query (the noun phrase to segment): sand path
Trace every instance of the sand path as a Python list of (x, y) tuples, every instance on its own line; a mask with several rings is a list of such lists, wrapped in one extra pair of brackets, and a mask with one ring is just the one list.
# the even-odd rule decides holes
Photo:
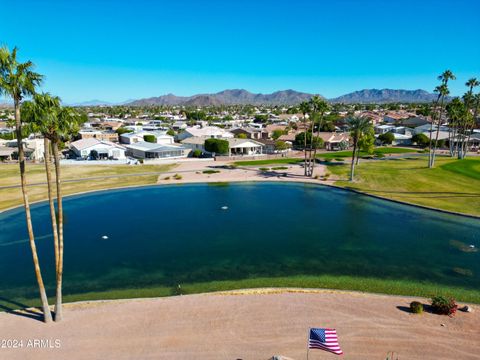
[[(473, 313), (460, 312), (453, 318), (431, 314), (413, 315), (397, 307), (407, 307), (412, 298), (337, 291), (326, 291), (289, 293), (277, 292), (262, 294), (204, 294), (165, 298), (66, 304), (63, 323), (45, 325), (39, 321), (13, 314), (0, 313), (0, 339), (23, 339), (24, 347), (20, 349), (0, 349), (0, 359), (70, 359), (233, 359), (267, 359), (278, 353), (294, 359), (304, 359), (306, 354), (306, 337), (308, 327), (333, 327), (337, 330), (346, 359), (384, 359), (388, 351), (396, 351), (401, 359), (480, 359), (480, 313), (476, 307)], [(54, 345), (55, 338), (60, 341), (60, 347), (52, 349), (26, 348), (27, 339), (50, 339)], [(314, 349), (309, 360), (335, 358), (335, 355)]]

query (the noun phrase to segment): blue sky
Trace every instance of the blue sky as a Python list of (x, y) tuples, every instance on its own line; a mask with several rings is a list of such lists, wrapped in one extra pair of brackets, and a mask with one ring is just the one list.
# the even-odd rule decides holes
[(230, 1), (226, 0), (124, 1), (120, 0), (20, 1), (0, 0), (2, 19), (0, 23), (0, 44), (19, 47), (21, 60), (31, 59), (37, 66), (37, 70), (46, 76), (43, 89), (58, 95), (67, 103), (95, 99), (115, 102), (170, 93), (181, 95), (218, 91), (228, 88), (243, 88), (255, 92), (268, 92), (290, 88), (332, 97), (363, 88), (396, 88), (432, 90), (436, 84), (436, 76), (449, 67), (459, 79), (451, 85), (452, 94), (459, 95), (464, 91), (464, 82), (471, 76), (480, 77), (480, 1), (381, 0), (290, 0), (246, 0)]

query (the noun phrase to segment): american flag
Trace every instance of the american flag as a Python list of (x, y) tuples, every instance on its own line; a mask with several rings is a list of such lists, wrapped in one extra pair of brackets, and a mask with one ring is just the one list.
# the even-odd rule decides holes
[(309, 349), (320, 349), (331, 352), (335, 354), (339, 355), (343, 354), (338, 342), (337, 334), (335, 329), (319, 328), (311, 328), (309, 338)]

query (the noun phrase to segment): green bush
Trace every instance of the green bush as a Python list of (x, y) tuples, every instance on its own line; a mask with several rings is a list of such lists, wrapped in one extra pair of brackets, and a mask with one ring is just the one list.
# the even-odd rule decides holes
[(171, 136), (175, 136), (175, 131), (173, 129), (169, 129), (166, 133), (166, 134)]
[(280, 166), (278, 167), (272, 167), (272, 170), (286, 170), (289, 168), (284, 166)]
[(260, 167), (259, 170), (263, 172), (268, 171), (271, 169), (264, 167)]
[(422, 313), (424, 309), (423, 304), (417, 301), (414, 301), (410, 303), (410, 308), (411, 312), (416, 314), (420, 314)]
[(145, 142), (154, 143), (156, 143), (156, 137), (153, 135), (144, 135), (144, 137), (143, 137)]
[(438, 295), (433, 297), (432, 296), (431, 303), (432, 311), (437, 314), (453, 316), (457, 310), (458, 306), (453, 298), (447, 298), (443, 296)]
[(182, 175), (181, 175), (177, 173), (178, 174), (176, 174), (172, 177), (176, 180), (181, 180), (182, 179)]
[(389, 132), (382, 134), (378, 136), (378, 139), (384, 144), (392, 144), (395, 138), (393, 133)]
[(423, 133), (417, 134), (413, 135), (412, 139), (411, 139), (413, 144), (414, 143), (423, 148), (429, 145), (429, 137)]
[(215, 170), (206, 170), (202, 171), (202, 173), (207, 174), (221, 173), (219, 172), (221, 171)]
[(195, 149), (192, 153), (192, 157), (198, 158), (202, 156), (202, 151), (198, 149)]
[(212, 153), (221, 154), (227, 154), (229, 149), (229, 144), (227, 140), (218, 139), (212, 138), (205, 140), (205, 144), (204, 145), (206, 150)]

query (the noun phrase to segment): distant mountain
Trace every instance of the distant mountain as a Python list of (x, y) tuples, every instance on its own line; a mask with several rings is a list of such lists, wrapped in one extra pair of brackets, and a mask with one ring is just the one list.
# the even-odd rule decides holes
[(136, 106), (153, 105), (174, 105), (195, 106), (240, 105), (246, 104), (257, 105), (266, 104), (279, 105), (283, 104), (288, 105), (292, 105), (311, 98), (313, 94), (304, 93), (291, 90), (278, 91), (271, 94), (255, 94), (242, 89), (234, 89), (232, 90), (226, 90), (213, 94), (201, 94), (188, 97), (181, 97), (170, 94), (164, 95), (159, 97), (155, 97), (137, 100), (129, 103), (128, 105)]
[(76, 106), (80, 107), (85, 106), (99, 106), (104, 105), (108, 106), (112, 105), (116, 105), (116, 104), (105, 101), (94, 99), (95, 100), (86, 101), (78, 103), (70, 104), (72, 106)]
[(374, 89), (363, 89), (365, 90), (356, 91), (330, 100), (330, 102), (339, 103), (385, 103), (402, 102), (406, 103), (411, 102), (430, 102), (438, 96), (421, 89), (415, 90)]

